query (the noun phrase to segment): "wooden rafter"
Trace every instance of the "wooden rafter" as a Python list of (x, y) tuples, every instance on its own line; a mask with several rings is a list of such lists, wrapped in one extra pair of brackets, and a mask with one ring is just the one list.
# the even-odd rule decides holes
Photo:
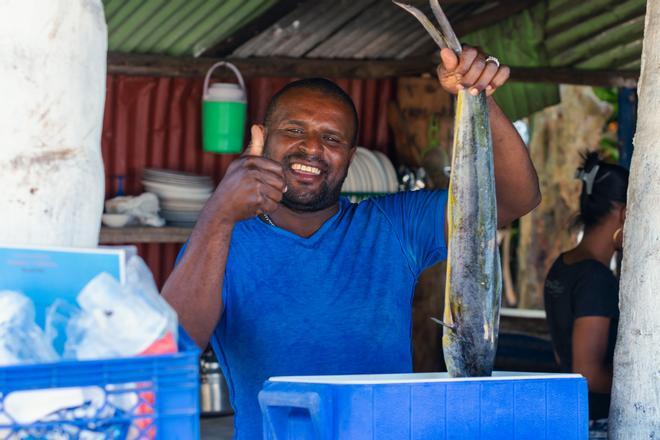
[[(377, 78), (411, 76), (434, 72), (435, 64), (430, 58), (412, 58), (401, 60), (310, 59), (284, 58), (261, 58), (233, 59), (225, 59), (235, 64), (246, 77), (265, 76), (281, 76), (292, 77), (323, 76), (333, 78)], [(571, 68), (539, 67), (535, 68), (511, 67), (511, 81), (537, 83), (571, 84), (601, 86), (635, 87), (640, 72), (636, 70), (619, 71), (615, 70), (592, 70)], [(161, 76), (203, 76), (217, 58), (191, 58), (145, 55), (137, 55), (110, 53), (108, 57), (108, 73), (119, 74)]]

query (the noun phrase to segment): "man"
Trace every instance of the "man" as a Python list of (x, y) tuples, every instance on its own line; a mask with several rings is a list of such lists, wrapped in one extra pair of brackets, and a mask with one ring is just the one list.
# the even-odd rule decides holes
[[(261, 437), (261, 419), (257, 398), (263, 382), (270, 376), (289, 375), (378, 373), (403, 373), (411, 371), (411, 304), (416, 281), (421, 271), (446, 257), (445, 228), (446, 191), (409, 192), (369, 200), (357, 205), (338, 196), (356, 147), (357, 115), (351, 99), (328, 80), (314, 79), (289, 84), (272, 99), (263, 126), (252, 126), (252, 141), (244, 156), (233, 162), (200, 217), (178, 265), (164, 287), (163, 294), (178, 312), (181, 323), (201, 348), (210, 340), (227, 380), (235, 413), (235, 429), (238, 440)], [(489, 98), (493, 139), (499, 223), (504, 224), (531, 210), (540, 200), (537, 178), (522, 140), (496, 104)], [(490, 95), (508, 79), (508, 68), (485, 60), (475, 49), (466, 48), (458, 59), (451, 50), (443, 50), (438, 76), (444, 89), (455, 94), (459, 88), (468, 87), (472, 94), (484, 90)]]

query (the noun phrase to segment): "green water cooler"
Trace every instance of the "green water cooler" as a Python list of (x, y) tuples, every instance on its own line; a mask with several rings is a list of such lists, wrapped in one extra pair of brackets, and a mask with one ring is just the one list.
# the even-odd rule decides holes
[[(202, 123), (203, 151), (222, 154), (238, 154), (242, 152), (243, 147), (247, 107), (247, 92), (244, 81), (240, 72), (233, 64), (226, 62), (218, 62), (211, 67), (205, 76), (203, 93), (202, 112)], [(216, 83), (209, 85), (210, 78), (214, 70), (222, 66), (229, 68), (235, 74), (238, 80), (238, 84), (232, 83)]]

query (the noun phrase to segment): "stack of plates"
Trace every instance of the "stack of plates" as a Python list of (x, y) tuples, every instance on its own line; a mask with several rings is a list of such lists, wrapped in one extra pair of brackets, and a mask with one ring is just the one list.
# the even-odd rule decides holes
[(179, 226), (192, 226), (196, 221), (202, 208), (213, 192), (214, 186), (210, 177), (170, 170), (156, 169), (145, 169), (143, 184), (146, 191), (156, 194), (159, 198), (161, 210), (160, 214), (168, 223)]
[(342, 193), (390, 193), (398, 191), (398, 178), (394, 167), (388, 157), (384, 154), (378, 151), (372, 151), (362, 147), (358, 147), (349, 169), (347, 177), (342, 187)]

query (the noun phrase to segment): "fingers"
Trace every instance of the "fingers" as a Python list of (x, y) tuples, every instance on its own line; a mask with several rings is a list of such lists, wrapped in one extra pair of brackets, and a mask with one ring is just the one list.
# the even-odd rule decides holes
[(491, 83), (498, 71), (498, 67), (495, 63), (487, 62), (483, 67), (480, 75), (471, 87), (469, 91), (474, 97), (480, 92), (485, 90)]
[(454, 71), (458, 65), (459, 60), (455, 53), (451, 49), (447, 48), (443, 48), (440, 52), (440, 56), (443, 66), (446, 71)]
[(283, 178), (283, 170), (281, 164), (270, 159), (250, 155), (245, 157), (242, 161), (244, 167), (250, 170), (255, 169), (260, 170), (269, 171), (278, 175)]
[(273, 184), (273, 182), (266, 182), (265, 179), (256, 181), (256, 190), (254, 194), (256, 198), (254, 206), (255, 206), (256, 214), (274, 212), (278, 207), (283, 197), (284, 191), (279, 184)]
[[(249, 167), (249, 174), (254, 186), (253, 193), (256, 197), (255, 204), (257, 214), (263, 212), (268, 213), (276, 210), (287, 189), (282, 169), (280, 165), (267, 159), (255, 157), (250, 158), (252, 163)], [(274, 169), (270, 167), (274, 164), (278, 166)], [(269, 168), (262, 167), (265, 165)]]
[(460, 83), (462, 87), (469, 88), (469, 92), (474, 96), (484, 90), (488, 96), (493, 94), (497, 88), (501, 87), (508, 79), (510, 74), (510, 70), (508, 66), (499, 66), (494, 62), (486, 62), (486, 55), (480, 53), (477, 49), (465, 46), (461, 55), (459, 63), (456, 69), (456, 73), (460, 75)]
[(487, 86), (486, 91), (487, 95), (489, 96), (493, 94), (497, 88), (501, 87), (508, 79), (510, 75), (510, 68), (507, 66), (500, 66), (496, 74), (489, 85)]
[[(457, 74), (461, 74), (465, 83), (465, 76), (469, 73), (472, 68), (474, 63), (479, 59), (479, 53), (477, 49), (468, 46), (464, 46), (463, 50), (460, 56), (458, 65), (455, 70)], [(481, 61), (483, 62), (484, 57)]]
[(251, 142), (245, 150), (243, 155), (250, 156), (263, 156), (264, 140), (264, 136), (263, 127), (253, 124), (251, 127)]
[(271, 171), (265, 170), (252, 170), (254, 179), (262, 183), (270, 186), (276, 189), (281, 193), (286, 192), (286, 183), (283, 177), (282, 173), (275, 173)]

